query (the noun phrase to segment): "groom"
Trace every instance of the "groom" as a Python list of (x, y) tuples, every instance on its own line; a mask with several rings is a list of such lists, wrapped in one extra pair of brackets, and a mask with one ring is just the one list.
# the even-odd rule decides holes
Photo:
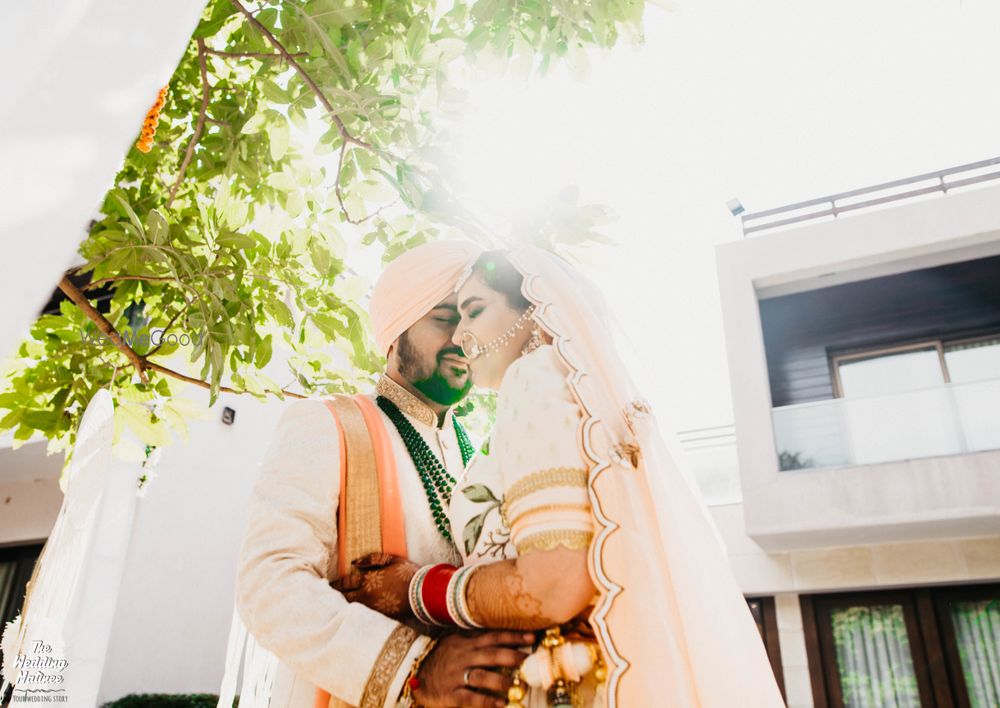
[[(356, 538), (367, 523), (368, 540), (379, 550), (405, 556), (420, 565), (457, 560), (445, 517), (447, 476), (457, 480), (472, 450), (451, 409), (471, 388), (468, 360), (451, 341), (458, 319), (453, 287), (465, 267), (474, 260), (479, 250), (468, 242), (442, 241), (422, 245), (403, 254), (387, 267), (373, 289), (369, 311), (376, 341), (389, 363), (373, 394), (339, 401), (312, 399), (293, 402), (284, 409), (254, 487), (238, 569), (237, 608), (245, 624), (258, 643), (280, 659), (270, 701), (271, 708), (364, 707), (396, 706), (406, 686), (422, 706), (494, 706), (511, 681), (499, 669), (517, 666), (525, 655), (512, 648), (525, 643), (521, 633), (492, 632), (474, 636), (446, 635), (427, 653), (431, 640), (418, 625), (413, 628), (347, 599), (334, 587), (342, 587), (364, 547)], [(378, 488), (374, 498), (355, 505), (365, 478)]]

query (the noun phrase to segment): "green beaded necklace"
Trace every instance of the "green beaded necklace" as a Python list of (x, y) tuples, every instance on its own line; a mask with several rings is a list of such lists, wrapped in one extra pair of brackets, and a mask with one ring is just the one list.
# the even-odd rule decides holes
[[(420, 476), (437, 529), (447, 541), (452, 542), (450, 526), (444, 507), (450, 502), (451, 493), (456, 482), (427, 444), (423, 437), (393, 402), (382, 396), (377, 396), (376, 403), (393, 423), (400, 435)], [(467, 465), (474, 454), (474, 449), (463, 426), (459, 422), (457, 417), (453, 416), (453, 425), (460, 448), (463, 465)]]

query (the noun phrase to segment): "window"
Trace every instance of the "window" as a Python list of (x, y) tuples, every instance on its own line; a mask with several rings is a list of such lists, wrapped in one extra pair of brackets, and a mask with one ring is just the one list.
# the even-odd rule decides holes
[(842, 398), (855, 398), (869, 396), (882, 396), (938, 386), (948, 383), (966, 383), (1000, 378), (1000, 335), (995, 334), (986, 337), (949, 341), (934, 340), (917, 344), (834, 356), (832, 362), (835, 375), (835, 396)]
[(944, 345), (944, 357), (950, 381), (957, 383), (979, 381), (987, 379), (1000, 379), (1000, 335), (961, 342), (956, 342)]
[(785, 691), (779, 641), (774, 597), (761, 597), (757, 598), (746, 598), (749, 607), (765, 646), (768, 657), (783, 699), (787, 700)]
[(904, 708), (939, 705), (985, 708), (1000, 705), (1000, 584), (974, 586), (922, 588), (828, 595), (802, 595), (801, 601), (815, 708), (884, 706)]
[[(0, 547), (0, 631), (19, 614), (27, 584), (31, 577), (36, 562), (42, 549), (42, 544), (21, 545), (23, 546)], [(12, 688), (8, 693), (0, 698), (0, 704), (9, 699)], [(5, 660), (0, 649), (0, 662)]]

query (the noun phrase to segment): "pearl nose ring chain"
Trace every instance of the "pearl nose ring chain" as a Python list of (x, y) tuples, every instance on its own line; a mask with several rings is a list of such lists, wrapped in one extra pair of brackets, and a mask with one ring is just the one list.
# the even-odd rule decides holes
[(480, 345), (472, 332), (467, 331), (462, 335), (461, 346), (467, 358), (474, 360), (495, 353), (506, 346), (519, 330), (523, 329), (535, 311), (536, 306), (532, 305), (522, 314), (506, 332), (484, 345)]

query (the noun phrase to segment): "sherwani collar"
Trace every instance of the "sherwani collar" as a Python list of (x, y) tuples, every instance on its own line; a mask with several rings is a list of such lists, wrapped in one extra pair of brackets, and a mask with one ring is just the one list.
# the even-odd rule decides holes
[[(393, 403), (405, 414), (419, 422), (434, 429), (438, 429), (438, 414), (413, 394), (388, 376), (383, 374), (379, 379), (376, 385), (376, 394), (384, 397)], [(445, 416), (444, 424), (448, 424), (453, 411), (449, 409)]]

